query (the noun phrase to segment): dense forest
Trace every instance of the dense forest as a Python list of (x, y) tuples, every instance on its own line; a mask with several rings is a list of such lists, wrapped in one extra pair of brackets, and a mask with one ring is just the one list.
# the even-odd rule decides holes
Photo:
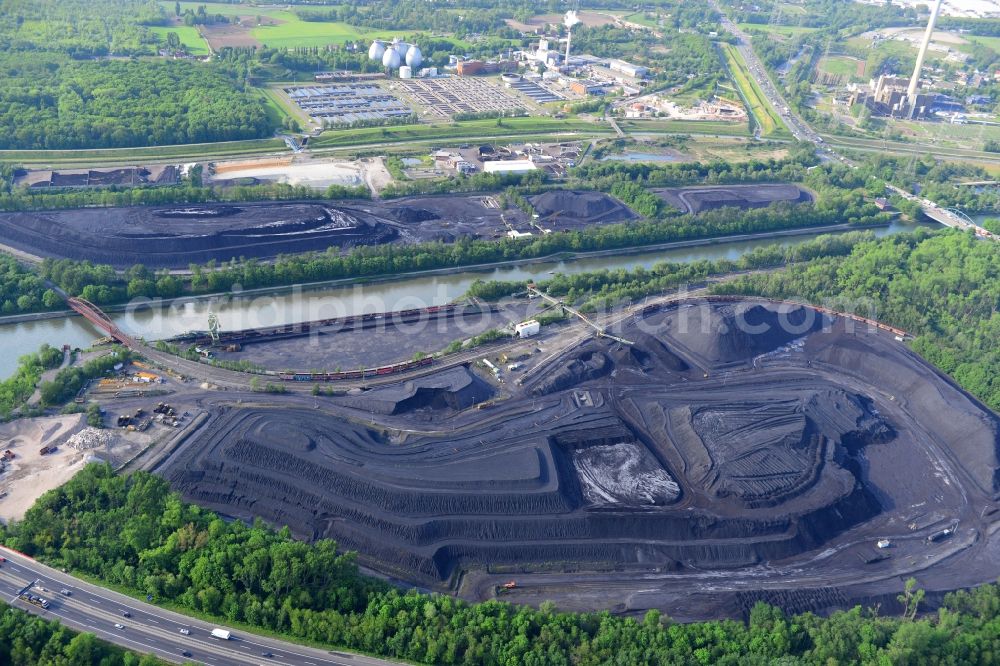
[(33, 666), (40, 665), (63, 666), (156, 666), (165, 663), (150, 655), (139, 655), (97, 639), (93, 634), (76, 632), (66, 628), (56, 621), (36, 617), (0, 602), (0, 663), (9, 666)]
[(155, 39), (145, 26), (160, 24), (166, 16), (159, 4), (152, 0), (4, 0), (0, 17), (0, 51), (41, 51), (62, 53), (78, 58), (111, 55), (155, 54)]
[(952, 231), (928, 237), (923, 235), (897, 235), (857, 245), (849, 256), (824, 258), (777, 273), (746, 276), (716, 288), (727, 293), (754, 294), (820, 303), (837, 300), (840, 309), (849, 309), (905, 329), (916, 336), (913, 348), (994, 410), (1000, 409), (1000, 353), (996, 344), (1000, 337), (1000, 244), (975, 240), (970, 234)]
[(233, 80), (214, 67), (186, 62), (147, 60), (138, 61), (110, 60), (78, 62), (55, 57), (47, 58), (36, 54), (29, 58), (10, 54), (0, 57), (0, 149), (55, 149), (101, 147), (123, 147), (252, 139), (270, 135), (275, 128), (256, 92), (241, 89)]
[(179, 499), (163, 479), (143, 472), (117, 477), (108, 466), (89, 465), (65, 485), (42, 496), (20, 521), (0, 531), (4, 543), (53, 564), (100, 578), (132, 592), (216, 616), (223, 623), (239, 623), (327, 644), (428, 664), (563, 665), (567, 666), (697, 664), (713, 665), (818, 664), (988, 663), (1000, 652), (1000, 588), (993, 585), (946, 596), (942, 610), (925, 618), (897, 617), (857, 608), (824, 619), (811, 614), (792, 616), (760, 603), (751, 611), (748, 624), (727, 620), (678, 625), (656, 610), (639, 619), (612, 616), (608, 613), (565, 613), (546, 602), (538, 609), (494, 601), (471, 605), (448, 596), (403, 592), (358, 573), (352, 554), (340, 554), (330, 540), (306, 544), (290, 539), (287, 529), (276, 532), (258, 522), (252, 526), (224, 519)]
[(48, 289), (43, 280), (36, 274), (30, 271), (9, 255), (0, 254), (0, 314), (6, 315), (26, 313), (38, 310), (49, 310), (59, 307), (62, 300), (55, 291)]

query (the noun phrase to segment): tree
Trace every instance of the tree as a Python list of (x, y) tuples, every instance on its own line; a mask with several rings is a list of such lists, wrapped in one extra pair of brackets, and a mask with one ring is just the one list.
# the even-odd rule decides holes
[(181, 16), (181, 6), (179, 0), (175, 2), (174, 13), (175, 11), (175, 16)]

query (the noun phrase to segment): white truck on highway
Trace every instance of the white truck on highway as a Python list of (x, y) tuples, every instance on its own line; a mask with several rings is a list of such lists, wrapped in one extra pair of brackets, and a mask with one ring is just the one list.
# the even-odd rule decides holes
[(218, 628), (213, 628), (211, 632), (211, 636), (224, 640), (230, 640), (231, 636), (231, 632), (229, 630)]

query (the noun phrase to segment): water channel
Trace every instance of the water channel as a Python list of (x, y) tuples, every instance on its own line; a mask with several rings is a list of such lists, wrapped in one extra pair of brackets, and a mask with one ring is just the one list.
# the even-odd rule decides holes
[[(474, 280), (543, 280), (555, 273), (576, 273), (612, 269), (632, 269), (638, 266), (648, 267), (664, 261), (687, 262), (701, 260), (736, 259), (758, 247), (772, 244), (793, 245), (812, 239), (813, 234), (792, 237), (724, 242), (704, 246), (660, 250), (627, 255), (588, 257), (570, 261), (547, 262), (379, 282), (374, 284), (292, 289), (281, 293), (237, 295), (195, 299), (165, 307), (140, 307), (111, 315), (117, 324), (128, 333), (150, 340), (166, 338), (191, 330), (205, 330), (209, 310), (216, 313), (223, 329), (229, 330), (313, 320), (364, 312), (389, 311), (444, 304), (463, 294)], [(16, 367), (18, 357), (36, 350), (44, 343), (56, 346), (86, 347), (103, 334), (79, 316), (0, 325), (0, 349), (7, 350), (0, 357), (0, 379), (9, 376)], [(895, 224), (875, 231), (878, 236), (913, 231), (914, 225)]]

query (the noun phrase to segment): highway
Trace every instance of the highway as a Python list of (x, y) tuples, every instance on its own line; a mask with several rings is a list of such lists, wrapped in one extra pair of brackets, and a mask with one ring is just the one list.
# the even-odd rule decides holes
[[(393, 666), (401, 663), (360, 655), (327, 651), (251, 634), (233, 629), (231, 640), (213, 638), (210, 632), (214, 627), (229, 628), (221, 624), (215, 625), (154, 606), (67, 575), (11, 550), (0, 547), (0, 553), (8, 560), (0, 564), (0, 593), (10, 605), (51, 620), (56, 620), (73, 629), (94, 634), (99, 638), (139, 653), (148, 653), (170, 662), (207, 664), (213, 666), (235, 666), (267, 664), (292, 664), (296, 666)], [(48, 599), (50, 606), (47, 611), (18, 598), (18, 594), (30, 585), (29, 593)], [(70, 592), (68, 596), (60, 593), (64, 588)], [(189, 631), (188, 635), (182, 634), (181, 629)]]

